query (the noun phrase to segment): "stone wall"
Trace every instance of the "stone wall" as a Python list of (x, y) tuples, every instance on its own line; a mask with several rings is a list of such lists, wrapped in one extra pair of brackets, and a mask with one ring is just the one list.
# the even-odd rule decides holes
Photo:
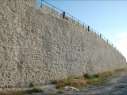
[(61, 79), (65, 78), (69, 76), (79, 76), (86, 73), (92, 74), (102, 72), (118, 69), (126, 67), (126, 60), (119, 52), (93, 32), (89, 32), (85, 29), (73, 23), (68, 20), (61, 18), (51, 14), (47, 14), (43, 9), (37, 9), (34, 4), (35, 0), (0, 0), (0, 87), (27, 87), (31, 83), (36, 85), (40, 85), (46, 83), (51, 80)]

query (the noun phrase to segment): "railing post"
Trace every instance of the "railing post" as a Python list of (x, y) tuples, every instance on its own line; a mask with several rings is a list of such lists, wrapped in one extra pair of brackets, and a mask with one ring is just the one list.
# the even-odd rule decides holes
[(101, 32), (100, 34), (100, 38), (102, 38)]
[(90, 26), (88, 25), (87, 31), (89, 32), (90, 30)]
[(43, 1), (45, 0), (41, 0), (41, 6), (40, 6), (42, 9)]
[(107, 44), (109, 44), (109, 41), (107, 39)]
[(65, 18), (65, 12), (64, 10), (62, 14), (63, 18)]

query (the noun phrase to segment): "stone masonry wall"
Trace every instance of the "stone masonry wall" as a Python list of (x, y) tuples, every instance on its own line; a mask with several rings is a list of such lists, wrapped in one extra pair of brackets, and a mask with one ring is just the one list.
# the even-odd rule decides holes
[(35, 0), (0, 0), (0, 87), (27, 87), (30, 83), (34, 83), (36, 85), (40, 85), (46, 83), (51, 80), (61, 79), (65, 78), (69, 76), (79, 76), (86, 73), (92, 74), (97, 73), (118, 69), (126, 67), (126, 60), (119, 52), (93, 32), (88, 32), (83, 28), (65, 19), (63, 19), (54, 15), (45, 13), (43, 9), (38, 9), (35, 4)]

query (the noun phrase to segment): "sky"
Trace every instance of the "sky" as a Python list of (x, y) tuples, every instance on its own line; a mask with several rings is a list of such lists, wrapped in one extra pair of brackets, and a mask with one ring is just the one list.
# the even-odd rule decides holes
[[(95, 30), (95, 31), (100, 33), (113, 44), (113, 46), (117, 48), (126, 58), (127, 60), (127, 0), (44, 0), (46, 1), (60, 9), (61, 9), (69, 13), (73, 16), (78, 18), (81, 21), (88, 25)], [(38, 2), (40, 1), (42, 0), (38, 0)]]

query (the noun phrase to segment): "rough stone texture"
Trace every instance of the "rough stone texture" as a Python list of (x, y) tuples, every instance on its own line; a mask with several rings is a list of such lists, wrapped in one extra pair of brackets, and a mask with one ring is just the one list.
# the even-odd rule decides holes
[(126, 60), (119, 52), (93, 32), (87, 32), (86, 29), (68, 20), (59, 17), (49, 12), (47, 12), (46, 8), (38, 9), (35, 5), (35, 0), (0, 0), (0, 87), (25, 87), (32, 83), (36, 85), (40, 85), (45, 83), (49, 81), (49, 80), (53, 80), (65, 78), (69, 76), (79, 76), (85, 73), (89, 73), (90, 74), (102, 72), (112, 70), (123, 68), (126, 66)]

